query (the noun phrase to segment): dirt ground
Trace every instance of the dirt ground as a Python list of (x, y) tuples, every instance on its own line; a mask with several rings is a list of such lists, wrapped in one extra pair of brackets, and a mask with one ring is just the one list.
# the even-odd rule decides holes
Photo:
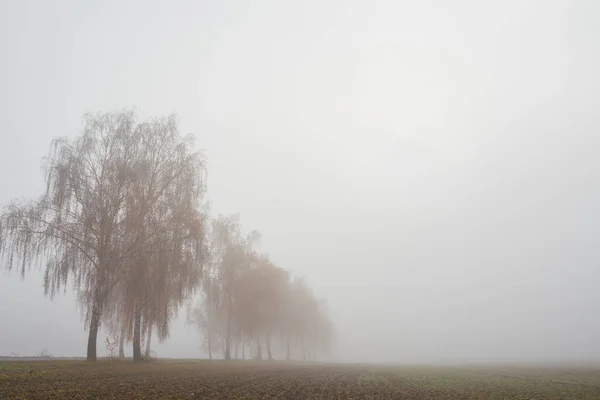
[(600, 368), (470, 368), (396, 367), (392, 366), (311, 364), (279, 362), (223, 361), (161, 361), (137, 365), (129, 361), (101, 361), (94, 363), (79, 361), (12, 361), (0, 363), (0, 399), (207, 399), (218, 398), (245, 399), (497, 399), (600, 399)]

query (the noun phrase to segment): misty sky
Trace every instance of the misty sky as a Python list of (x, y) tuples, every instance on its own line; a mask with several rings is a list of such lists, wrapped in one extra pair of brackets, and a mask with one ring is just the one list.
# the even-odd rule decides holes
[[(334, 355), (340, 360), (418, 362), (600, 360), (600, 119), (600, 38), (598, 1), (397, 1), (147, 1), (44, 1), (2, 0), (0, 6), (0, 205), (16, 197), (36, 197), (44, 188), (40, 166), (52, 138), (79, 134), (82, 114), (136, 106), (143, 117), (179, 113), (181, 133), (193, 133), (208, 159), (208, 194), (213, 214), (240, 212), (243, 226), (263, 233), (262, 247), (278, 265), (306, 278), (331, 309), (340, 339)], [(40, 275), (34, 268), (22, 283), (17, 272), (0, 273), (0, 353), (34, 354), (43, 347), (56, 355), (84, 356), (87, 336), (70, 290), (52, 301), (44, 297)], [(173, 326), (171, 339), (155, 348), (159, 357), (200, 357), (200, 335), (181, 318)]]

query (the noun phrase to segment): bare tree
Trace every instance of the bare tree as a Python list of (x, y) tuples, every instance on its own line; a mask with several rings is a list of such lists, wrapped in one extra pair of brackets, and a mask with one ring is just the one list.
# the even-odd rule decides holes
[(200, 210), (202, 197), (205, 190), (203, 175), (204, 161), (202, 153), (194, 151), (192, 138), (179, 136), (176, 118), (172, 117), (142, 123), (137, 131), (139, 135), (134, 168), (135, 182), (124, 206), (126, 240), (128, 247), (124, 260), (127, 273), (125, 279), (125, 319), (133, 319), (133, 346), (134, 360), (142, 360), (141, 346), (142, 328), (150, 333), (155, 326), (158, 339), (163, 340), (168, 337), (170, 323), (180, 305), (191, 295), (200, 284), (206, 249), (204, 226), (205, 216)]
[[(213, 360), (213, 351), (217, 350), (220, 346), (218, 341), (219, 337), (217, 334), (218, 330), (217, 326), (218, 322), (217, 317), (218, 308), (212, 303), (212, 297), (210, 293), (210, 289), (203, 289), (207, 292), (200, 301), (200, 304), (192, 308), (188, 312), (188, 323), (194, 324), (201, 333), (203, 338), (203, 347), (207, 352), (210, 360)], [(208, 279), (204, 278), (205, 286)]]
[(244, 339), (248, 337), (243, 331), (239, 314), (239, 303), (236, 297), (237, 283), (243, 272), (253, 261), (254, 248), (261, 236), (255, 231), (246, 236), (242, 235), (238, 214), (237, 215), (220, 216), (212, 221), (210, 228), (210, 258), (203, 280), (203, 296), (200, 304), (191, 311), (191, 319), (203, 333), (204, 345), (212, 359), (214, 349), (220, 349), (225, 359), (231, 359), (231, 351), (242, 345), (242, 357), (245, 357)]
[(292, 350), (292, 342), (295, 342), (296, 351), (299, 352), (303, 360), (313, 359), (320, 354), (328, 354), (334, 343), (334, 334), (333, 325), (328, 312), (326, 305), (323, 301), (319, 301), (303, 279), (296, 279), (292, 282), (289, 296), (287, 309), (290, 314), (285, 320), (287, 335), (286, 333), (287, 358), (290, 359)]
[(220, 319), (212, 321), (220, 328), (221, 341), (223, 345), (223, 355), (226, 360), (232, 359), (230, 352), (234, 318), (234, 292), (236, 279), (244, 265), (244, 245), (238, 215), (222, 216), (212, 221), (211, 238), (211, 243), (213, 267), (212, 271), (211, 306), (219, 306), (215, 311)]
[(44, 285), (45, 293), (52, 297), (71, 280), (78, 296), (78, 300), (85, 317), (85, 325), (89, 330), (87, 353), (87, 360), (95, 361), (97, 356), (97, 336), (107, 299), (119, 276), (122, 238), (124, 221), (123, 207), (132, 185), (132, 162), (135, 150), (133, 145), (137, 127), (133, 110), (105, 114), (84, 116), (84, 133), (72, 140), (62, 138), (54, 141), (52, 150), (45, 163), (46, 191), (36, 200), (11, 203), (0, 216), (0, 254), (8, 261), (6, 265), (9, 270), (18, 264), (23, 277), (28, 266), (35, 261), (45, 261)]
[(256, 341), (257, 351), (256, 358), (262, 358), (261, 338), (265, 341), (268, 359), (272, 361), (271, 337), (277, 330), (282, 318), (283, 304), (289, 279), (287, 272), (273, 265), (267, 256), (263, 255), (257, 258), (255, 263), (252, 267), (245, 269), (238, 282), (236, 294), (239, 304), (238, 313), (243, 329), (254, 337)]

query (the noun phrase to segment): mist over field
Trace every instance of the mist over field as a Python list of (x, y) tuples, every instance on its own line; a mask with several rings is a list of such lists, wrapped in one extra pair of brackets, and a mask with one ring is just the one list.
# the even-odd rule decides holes
[[(47, 190), (41, 167), (55, 137), (77, 138), (86, 127), (82, 115), (137, 109), (137, 122), (177, 115), (180, 135), (191, 134), (203, 156), (202, 195), (197, 197), (208, 214), (177, 217), (187, 222), (205, 218), (207, 232), (217, 232), (209, 220), (239, 213), (241, 229), (230, 246), (252, 253), (253, 260), (287, 283), (303, 277), (313, 311), (302, 314), (327, 331), (328, 351), (319, 352), (321, 341), (313, 342), (315, 360), (415, 364), (446, 364), (479, 362), (588, 364), (600, 361), (600, 293), (596, 288), (600, 277), (600, 160), (599, 29), (600, 3), (592, 0), (408, 2), (390, 1), (150, 1), (7, 1), (0, 2), (0, 206), (6, 206), (14, 199), (37, 199)], [(56, 356), (85, 357), (88, 335), (73, 285), (62, 286), (52, 301), (44, 293), (44, 260), (33, 262), (21, 280), (20, 262), (8, 273), (4, 256), (0, 269), (0, 355), (35, 355), (44, 348)], [(197, 297), (177, 303), (167, 339), (159, 343), (160, 328), (157, 321), (151, 349), (161, 358), (208, 358), (205, 321), (188, 315), (201, 304)], [(271, 339), (275, 358), (286, 359), (286, 345), (284, 325), (255, 327), (255, 318), (247, 319), (238, 342), (244, 347), (247, 332)], [(223, 358), (225, 329), (215, 321), (216, 358)], [(102, 322), (98, 336), (98, 357), (104, 357), (109, 326)], [(122, 313), (130, 327), (137, 303)], [(141, 283), (136, 298), (152, 299)], [(251, 341), (244, 358), (254, 357), (256, 342)], [(259, 278), (244, 274), (248, 289)], [(244, 292), (247, 307), (256, 292)], [(132, 357), (132, 343), (126, 343), (126, 356)], [(246, 235), (260, 231), (260, 242)], [(165, 317), (148, 313), (149, 322)], [(261, 310), (273, 304), (264, 297)], [(208, 240), (217, 253), (222, 247)]]

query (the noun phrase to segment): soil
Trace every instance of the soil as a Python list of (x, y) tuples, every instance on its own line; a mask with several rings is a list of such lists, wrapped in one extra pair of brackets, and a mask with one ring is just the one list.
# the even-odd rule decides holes
[(480, 399), (484, 398), (505, 399), (600, 399), (600, 368), (449, 368), (295, 363), (289, 362), (226, 361), (159, 361), (151, 363), (135, 364), (130, 361), (100, 361), (95, 363), (62, 361), (0, 361), (0, 399), (217, 399), (221, 398), (240, 399)]

